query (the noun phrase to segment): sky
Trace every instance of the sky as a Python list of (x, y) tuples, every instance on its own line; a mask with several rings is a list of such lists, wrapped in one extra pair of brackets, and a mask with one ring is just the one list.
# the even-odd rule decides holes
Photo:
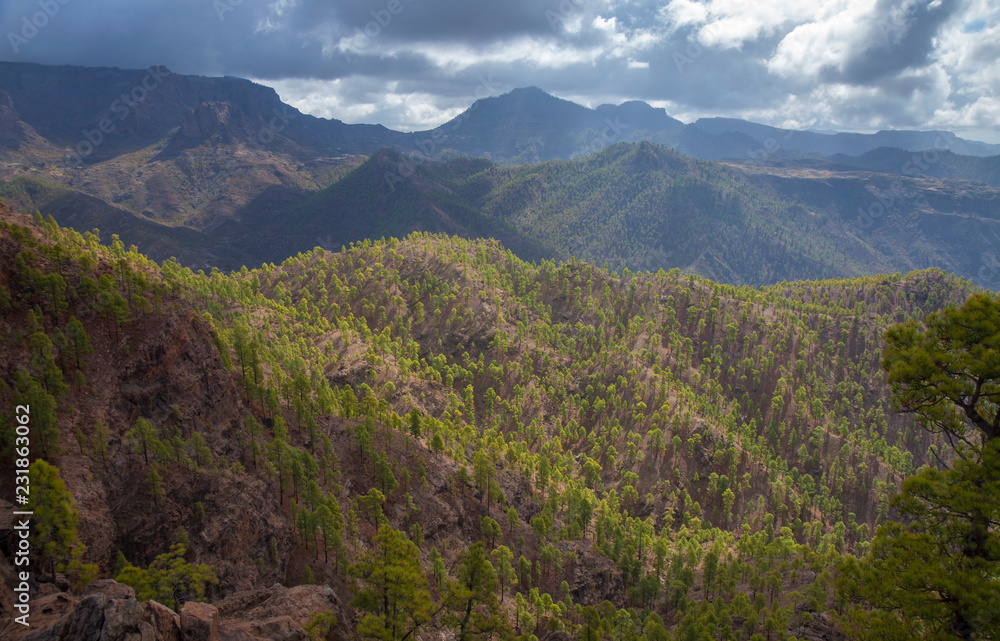
[(967, 138), (1000, 143), (1000, 4), (992, 0), (777, 0), (756, 3), (739, 0), (259, 0), (0, 0), (0, 60), (133, 68), (164, 64), (175, 73), (248, 78), (275, 88), (284, 100), (307, 113), (352, 123), (377, 123), (402, 131), (427, 129), (448, 121), (480, 98), (531, 85), (587, 106), (641, 99), (686, 122), (709, 116), (729, 116), (788, 128), (849, 131), (889, 129), (947, 129)]

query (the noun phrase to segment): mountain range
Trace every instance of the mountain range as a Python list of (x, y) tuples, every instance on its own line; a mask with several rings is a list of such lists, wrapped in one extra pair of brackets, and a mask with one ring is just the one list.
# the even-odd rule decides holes
[(499, 238), (522, 257), (534, 259), (578, 256), (619, 269), (681, 269), (735, 284), (769, 284), (785, 279), (844, 277), (938, 266), (994, 289), (999, 286), (1000, 146), (964, 140), (948, 132), (885, 131), (874, 134), (836, 134), (785, 130), (733, 119), (708, 118), (685, 124), (639, 100), (589, 109), (531, 87), (476, 101), (455, 119), (429, 131), (407, 133), (313, 117), (284, 104), (274, 90), (243, 79), (181, 76), (161, 67), (133, 70), (0, 63), (0, 196), (24, 211), (38, 211), (72, 227), (109, 230), (159, 261), (172, 256), (193, 267), (232, 269), (273, 261), (318, 245), (335, 249), (356, 240), (424, 231)]
[[(0, 460), (16, 481), (0, 483), (0, 638), (15, 641), (334, 641), (339, 639), (501, 641), (860, 640), (993, 637), (1000, 600), (996, 467), (998, 299), (981, 288), (1000, 286), (1000, 188), (995, 148), (941, 132), (884, 132), (868, 135), (788, 131), (719, 118), (685, 124), (640, 101), (588, 109), (529, 87), (478, 101), (456, 119), (428, 132), (406, 133), (312, 117), (285, 105), (273, 90), (241, 79), (185, 77), (167, 71), (2, 65), (0, 72), (0, 405)], [(33, 526), (11, 527), (17, 509), (31, 510)], [(30, 627), (14, 619), (21, 607), (31, 610)]]

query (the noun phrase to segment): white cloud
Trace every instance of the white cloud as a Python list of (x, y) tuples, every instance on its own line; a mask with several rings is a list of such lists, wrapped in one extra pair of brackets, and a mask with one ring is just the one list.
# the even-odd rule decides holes
[[(66, 5), (66, 19), (55, 20), (15, 58), (27, 62), (129, 67), (162, 64), (179, 73), (252, 77), (275, 88), (301, 110), (353, 122), (379, 122), (393, 128), (411, 130), (437, 125), (471, 105), (478, 76), (491, 74), (509, 87), (533, 85), (584, 104), (641, 99), (687, 121), (711, 114), (745, 118), (775, 125), (857, 130), (886, 127), (970, 128), (1000, 132), (1000, 7), (995, 0), (770, 0), (758, 3), (732, 0), (509, 0), (472, 6), (447, 0), (403, 1), (405, 10), (363, 44), (354, 31), (371, 23), (370, 10), (386, 6), (386, 0), (369, 3), (321, 0), (243, 0), (220, 22), (209, 0), (91, 0), (85, 11)], [(0, 3), (0, 32), (18, 30), (25, 1)], [(11, 49), (0, 51), (0, 59), (15, 59)]]
[(823, 69), (832, 68), (841, 69), (852, 53), (860, 47), (864, 47), (862, 22), (870, 6), (855, 2), (836, 14), (825, 16), (822, 21), (812, 21), (798, 25), (782, 38), (773, 55), (767, 62), (768, 71), (783, 77), (815, 79)]
[[(398, 131), (416, 131), (430, 129), (451, 120), (469, 107), (482, 93), (483, 83), (470, 87), (468, 94), (449, 99), (423, 91), (412, 91), (397, 82), (382, 84), (361, 78), (351, 78), (328, 81), (300, 80), (270, 81), (266, 83), (277, 91), (282, 100), (303, 112), (324, 118), (338, 119), (350, 124), (379, 124)], [(511, 87), (496, 85), (498, 93), (506, 91)]]
[(658, 11), (659, 19), (669, 25), (672, 31), (684, 27), (700, 25), (706, 22), (708, 18), (708, 9), (706, 4), (689, 0), (674, 0)]
[(479, 48), (463, 44), (423, 43), (387, 47), (384, 51), (389, 56), (410, 53), (422, 55), (445, 73), (454, 74), (472, 67), (525, 65), (537, 68), (560, 69), (584, 63), (591, 64), (603, 54), (601, 46), (579, 47), (557, 40), (522, 37), (510, 41), (494, 43)]
[(770, 37), (788, 25), (798, 24), (823, 14), (829, 2), (797, 2), (793, 0), (776, 0), (769, 2), (749, 3), (738, 0), (711, 0), (699, 3), (689, 0), (672, 0), (659, 14), (661, 19), (666, 21), (672, 31), (686, 27), (693, 29), (698, 42), (706, 46), (724, 49), (742, 49), (745, 44), (766, 37)]
[(286, 14), (297, 6), (298, 0), (275, 0), (267, 4), (267, 15), (260, 19), (254, 31), (255, 34), (268, 33), (272, 32), (280, 28), (281, 24), (281, 20)]

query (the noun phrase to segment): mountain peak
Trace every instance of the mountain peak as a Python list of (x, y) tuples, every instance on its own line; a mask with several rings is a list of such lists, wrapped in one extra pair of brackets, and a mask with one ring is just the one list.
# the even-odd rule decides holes
[(512, 94), (518, 94), (542, 96), (555, 97), (537, 86), (531, 86), (516, 88), (507, 93)]
[(514, 107), (519, 108), (541, 106), (571, 110), (582, 113), (591, 110), (581, 105), (555, 96), (536, 86), (529, 86), (514, 89), (505, 94), (480, 101), (504, 108)]

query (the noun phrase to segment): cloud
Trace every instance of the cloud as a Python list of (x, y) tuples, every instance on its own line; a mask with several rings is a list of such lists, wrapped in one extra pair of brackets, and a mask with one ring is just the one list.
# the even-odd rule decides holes
[(885, 0), (881, 1), (874, 17), (874, 28), (869, 24), (869, 36), (867, 46), (859, 47), (857, 55), (849, 57), (842, 71), (844, 79), (854, 84), (872, 83), (906, 70), (925, 67), (930, 64), (935, 48), (935, 40), (941, 27), (954, 13), (959, 4), (954, 0), (942, 0), (928, 4), (915, 0), (899, 6), (893, 6)]
[[(442, 123), (470, 105), (481, 78), (492, 77), (503, 87), (536, 85), (554, 94), (592, 105), (638, 99), (669, 108), (675, 116), (740, 116), (774, 124), (800, 123), (818, 128), (949, 127), (997, 128), (996, 106), (1000, 96), (1000, 12), (991, 0), (779, 0), (756, 4), (727, 0), (519, 0), (462, 3), (450, 0), (177, 0), (73, 0), (15, 52), (7, 40), (0, 42), (0, 59), (59, 64), (136, 67), (162, 63), (178, 73), (244, 76), (275, 87), (283, 98), (305, 111), (350, 122), (378, 122), (397, 129), (418, 129)], [(37, 0), (5, 0), (0, 6), (0, 34), (17, 33), (38, 9)]]

